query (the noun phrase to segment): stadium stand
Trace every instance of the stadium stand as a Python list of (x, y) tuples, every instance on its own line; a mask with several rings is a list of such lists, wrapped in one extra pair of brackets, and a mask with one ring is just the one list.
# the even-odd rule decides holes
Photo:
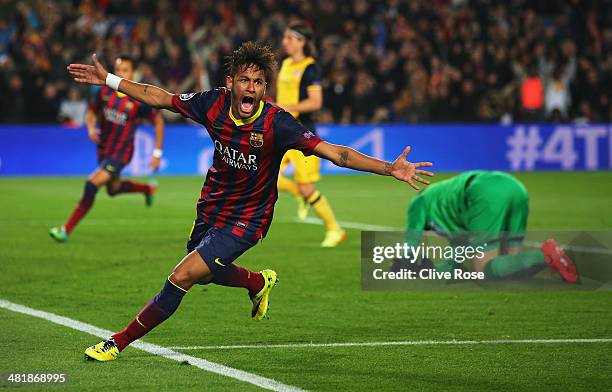
[[(44, 0), (24, 1), (0, 0), (0, 91), (0, 122), (9, 123), (62, 121), (78, 125), (88, 91), (79, 86), (75, 91), (64, 68), (68, 63), (86, 61), (94, 51), (107, 63), (120, 53), (128, 53), (142, 60), (139, 70), (139, 79), (159, 84), (172, 91), (204, 90), (224, 83), (223, 60), (230, 50), (246, 39), (265, 41), (278, 48), (283, 29), (293, 19), (303, 19), (312, 26), (317, 35), (318, 56), (324, 71), (325, 110), (320, 113), (319, 121), (344, 123), (427, 122), (490, 122), (543, 121), (610, 122), (612, 118), (612, 3), (608, 1), (536, 1), (438, 0), (330, 1), (266, 0), (243, 2), (144, 0)], [(168, 120), (181, 121), (177, 116), (167, 113)]]

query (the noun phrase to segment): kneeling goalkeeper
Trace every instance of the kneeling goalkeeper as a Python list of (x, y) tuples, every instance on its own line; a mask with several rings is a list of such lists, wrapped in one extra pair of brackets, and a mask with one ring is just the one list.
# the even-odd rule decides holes
[[(570, 283), (576, 282), (578, 275), (575, 265), (560, 246), (552, 239), (543, 242), (539, 250), (523, 250), (522, 245), (526, 230), (528, 215), (528, 192), (524, 185), (510, 174), (497, 171), (468, 171), (430, 186), (419, 194), (409, 206), (406, 239), (407, 245), (415, 247), (419, 245), (423, 230), (431, 230), (448, 239), (451, 245), (462, 245), (483, 246), (485, 256), (473, 259), (473, 267), (476, 272), (484, 272), (488, 279), (500, 279), (534, 274), (548, 266), (551, 271), (557, 270), (563, 280)], [(452, 271), (459, 266), (451, 259), (436, 264), (435, 269), (439, 271)], [(391, 269), (396, 270), (401, 267), (401, 263), (396, 262)]]

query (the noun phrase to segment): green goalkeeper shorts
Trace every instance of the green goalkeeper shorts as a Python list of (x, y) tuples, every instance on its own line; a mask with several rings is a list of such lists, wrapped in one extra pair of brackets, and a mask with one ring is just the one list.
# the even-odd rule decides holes
[(465, 196), (467, 219), (467, 228), (470, 233), (470, 243), (474, 246), (484, 246), (486, 250), (496, 249), (500, 247), (508, 248), (521, 246), (524, 238), (528, 216), (528, 192), (524, 185), (511, 175), (503, 172), (492, 171), (478, 174), (468, 182), (465, 191)]

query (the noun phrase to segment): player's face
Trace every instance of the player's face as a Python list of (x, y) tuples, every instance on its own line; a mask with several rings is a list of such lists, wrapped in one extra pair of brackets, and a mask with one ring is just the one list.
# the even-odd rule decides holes
[(133, 65), (130, 61), (126, 61), (119, 58), (118, 58), (115, 63), (114, 69), (114, 73), (118, 76), (122, 78), (131, 80), (133, 77), (134, 72)]
[(242, 118), (249, 118), (259, 106), (260, 101), (265, 93), (266, 84), (264, 71), (255, 66), (248, 66), (239, 70), (232, 79), (229, 75), (226, 80), (227, 87), (231, 90), (232, 98), (232, 113)]
[(303, 48), (305, 43), (303, 39), (297, 37), (291, 30), (287, 29), (284, 33), (282, 41), (282, 45), (285, 51), (288, 56), (292, 56), (303, 51)]

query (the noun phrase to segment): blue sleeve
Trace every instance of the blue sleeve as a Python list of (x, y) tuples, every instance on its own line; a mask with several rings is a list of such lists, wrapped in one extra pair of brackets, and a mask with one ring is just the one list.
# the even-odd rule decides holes
[(321, 71), (319, 67), (316, 63), (314, 63), (307, 66), (302, 77), (301, 82), (303, 86), (307, 89), (311, 86), (321, 86)]
[(225, 89), (221, 88), (197, 93), (174, 94), (172, 98), (172, 104), (183, 117), (190, 118), (199, 123), (204, 124), (206, 123), (206, 114)]
[(275, 138), (282, 149), (284, 151), (295, 149), (303, 152), (306, 156), (311, 155), (314, 149), (322, 140), (316, 135), (302, 126), (291, 114), (283, 110), (280, 110), (275, 114), (274, 121)]

